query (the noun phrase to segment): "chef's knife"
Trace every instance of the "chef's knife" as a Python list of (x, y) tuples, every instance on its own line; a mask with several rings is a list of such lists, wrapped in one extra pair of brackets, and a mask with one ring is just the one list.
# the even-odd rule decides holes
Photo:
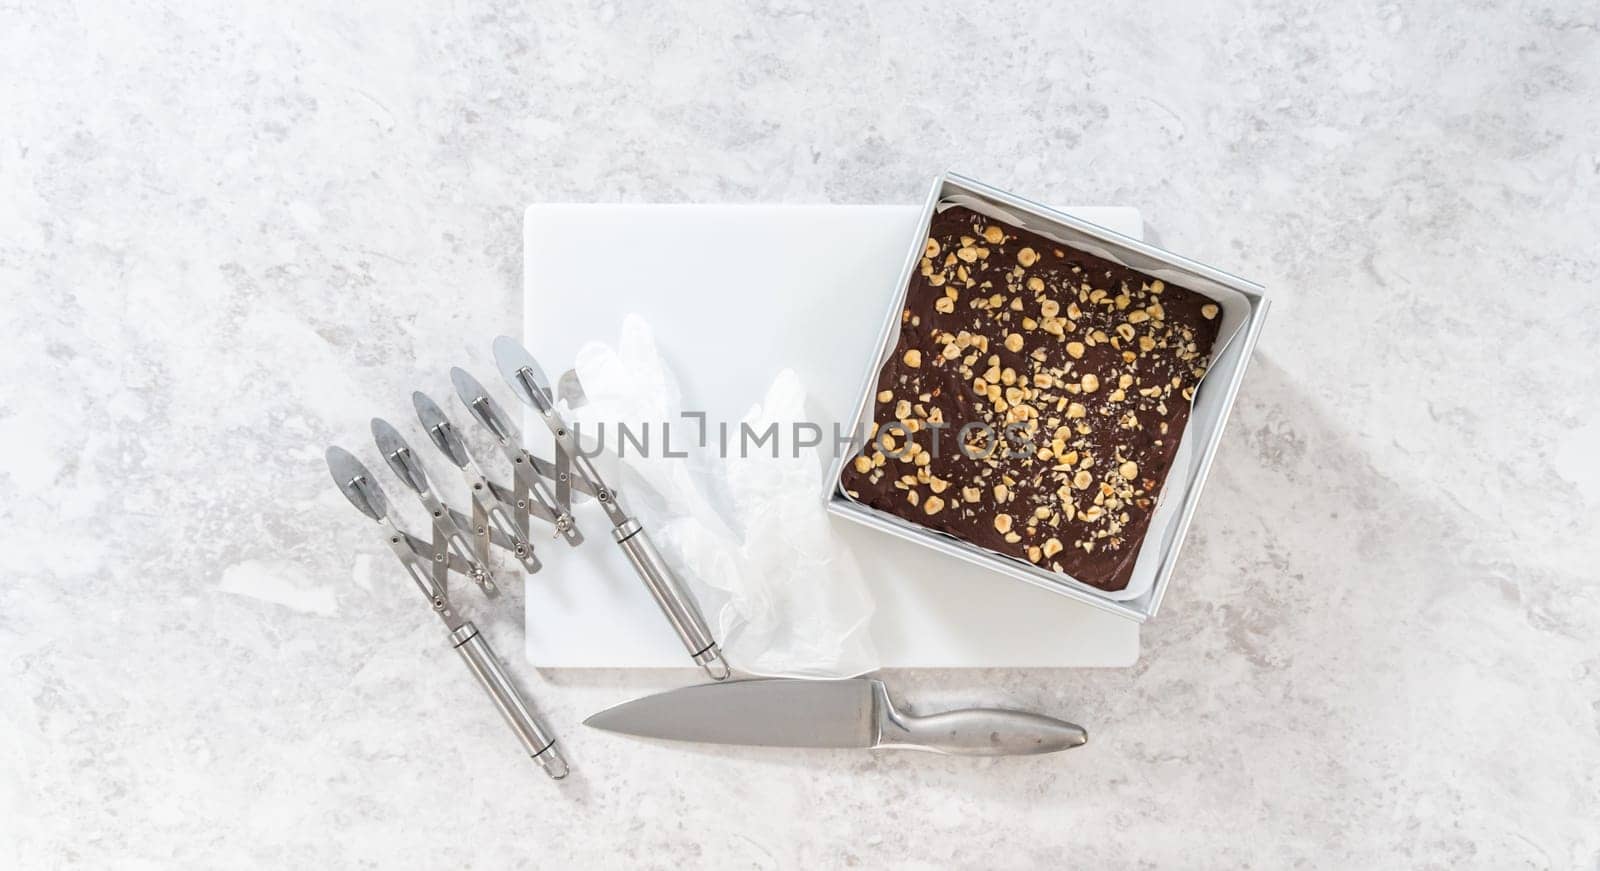
[(630, 701), (591, 716), (584, 723), (592, 727), (642, 737), (706, 743), (794, 747), (894, 749), (924, 750), (943, 754), (985, 756), (1043, 754), (1077, 747), (1087, 742), (1087, 731), (1076, 725), (1039, 714), (1005, 709), (974, 708), (917, 716), (895, 709), (883, 682), (875, 679), (826, 680), (758, 679), (691, 686)]

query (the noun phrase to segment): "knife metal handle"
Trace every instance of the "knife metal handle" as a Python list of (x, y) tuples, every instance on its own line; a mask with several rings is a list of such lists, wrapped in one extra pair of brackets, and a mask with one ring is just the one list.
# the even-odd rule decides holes
[(629, 518), (615, 528), (613, 535), (693, 659), (715, 680), (725, 680), (731, 672), (696, 602), (678, 580), (636, 519)]
[(971, 708), (921, 716), (896, 711), (881, 684), (877, 688), (880, 736), (875, 748), (920, 750), (949, 755), (985, 756), (1034, 755), (1066, 750), (1087, 743), (1087, 732), (1080, 726), (1040, 714), (1006, 709)]
[(467, 621), (452, 632), (452, 643), (529, 753), (553, 779), (562, 779), (568, 772), (568, 766), (552, 738), (534, 716), (525, 700), (500, 665), (492, 650), (473, 624)]

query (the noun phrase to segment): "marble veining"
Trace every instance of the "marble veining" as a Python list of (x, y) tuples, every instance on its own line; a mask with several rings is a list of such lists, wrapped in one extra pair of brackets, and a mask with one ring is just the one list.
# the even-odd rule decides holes
[[(0, 361), (0, 865), (51, 867), (1595, 867), (1600, 861), (1600, 510), (1596, 275), (1600, 273), (1600, 19), (1592, 2), (1107, 4), (599, 3), (199, 4), (24, 3), (7, 5), (0, 33)], [(487, 338), (519, 324), (520, 212), (529, 201), (912, 202), (944, 166), (1045, 201), (1137, 205), (1164, 246), (1266, 283), (1276, 302), (1170, 592), (1135, 669), (1095, 671), (915, 671), (889, 675), (911, 707), (1006, 702), (1083, 721), (1091, 744), (1058, 757), (977, 761), (910, 755), (665, 747), (583, 730), (584, 715), (691, 675), (517, 670), (566, 745), (576, 774), (557, 788), (521, 756), (382, 549), (325, 480), (322, 446), (362, 443), (370, 414), (404, 415), (417, 382), (443, 395), (450, 362), (487, 363)], [(479, 622), (501, 652), (521, 649), (521, 590)]]

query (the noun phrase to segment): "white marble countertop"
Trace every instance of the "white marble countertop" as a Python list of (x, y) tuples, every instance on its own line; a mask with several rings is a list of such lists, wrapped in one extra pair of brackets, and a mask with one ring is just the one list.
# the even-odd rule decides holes
[[(104, 2), (12, 5), (0, 30), (0, 360), (0, 737), (0, 863), (21, 867), (836, 867), (1264, 866), (1570, 868), (1600, 863), (1600, 563), (1596, 274), (1600, 276), (1600, 24), (1593, 4), (1194, 4), (1061, 6), (771, 3), (619, 4), (410, 3), (378, 10), (295, 1), (220, 12)], [(559, 788), (528, 764), (441, 642), (440, 630), (326, 482), (321, 447), (361, 439), (370, 413), (403, 410), (411, 386), (519, 324), (520, 210), (529, 201), (912, 202), (944, 166), (1047, 201), (1137, 205), (1169, 248), (1264, 282), (1276, 304), (1168, 598), (1132, 670), (894, 673), (897, 689), (920, 702), (1006, 702), (1068, 715), (1092, 729), (1089, 746), (1057, 757), (979, 761), (924, 756), (665, 748), (580, 729), (578, 719), (612, 702), (684, 681), (689, 674), (522, 673), (578, 768)], [(519, 608), (485, 627), (502, 651), (520, 648)]]

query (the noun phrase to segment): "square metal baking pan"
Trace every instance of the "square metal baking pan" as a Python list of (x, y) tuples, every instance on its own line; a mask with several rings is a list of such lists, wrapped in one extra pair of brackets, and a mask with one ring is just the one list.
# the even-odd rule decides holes
[[(1153, 273), (1199, 291), (1209, 289), (1235, 292), (1246, 298), (1249, 308), (1245, 320), (1212, 363), (1196, 395), (1195, 406), (1184, 434), (1185, 448), (1199, 453), (1187, 473), (1175, 468), (1169, 475), (1161, 500), (1177, 500), (1177, 521), (1158, 539), (1154, 532), (1142, 542), (1140, 554), (1157, 547), (1155, 576), (1150, 588), (1135, 598), (1121, 600), (1071, 578), (974, 545), (861, 504), (845, 493), (840, 480), (854, 452), (840, 452), (829, 473), (828, 510), (836, 515), (918, 543), (951, 556), (1143, 623), (1158, 611), (1235, 398), (1270, 305), (1262, 286), (1042, 205), (949, 172), (935, 178), (887, 309), (877, 348), (864, 375), (855, 412), (847, 420), (859, 434), (871, 425), (878, 373), (898, 342), (901, 312), (933, 218), (941, 203), (956, 198), (1022, 219), (1014, 222), (1072, 248), (1085, 249), (1143, 273)], [(1206, 397), (1207, 414), (1201, 415), (1201, 396)]]

